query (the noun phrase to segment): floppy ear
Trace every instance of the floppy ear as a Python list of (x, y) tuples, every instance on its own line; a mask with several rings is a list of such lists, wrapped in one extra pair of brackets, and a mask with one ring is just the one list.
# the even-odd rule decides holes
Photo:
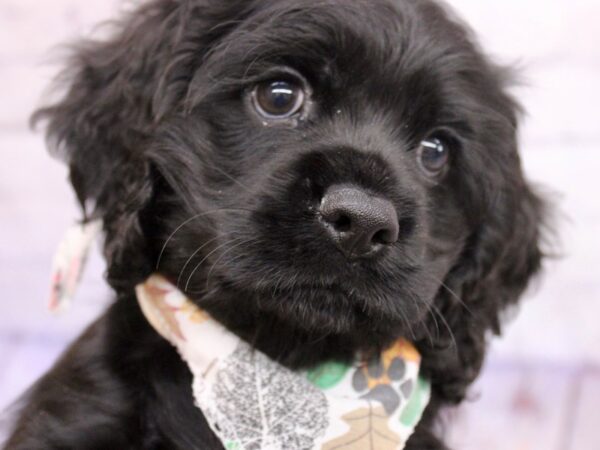
[(543, 254), (541, 249), (543, 228), (546, 209), (544, 200), (536, 194), (522, 176), (520, 165), (517, 160), (513, 173), (505, 175), (505, 182), (488, 202), (487, 212), (475, 232), (471, 236), (459, 264), (451, 274), (448, 281), (458, 290), (469, 307), (486, 314), (486, 326), (498, 335), (501, 331), (501, 316), (506, 307), (516, 304), (532, 277), (540, 270)]
[(62, 78), (67, 88), (66, 93), (60, 101), (35, 113), (32, 122), (47, 121), (47, 139), (52, 149), (67, 161), (70, 169), (70, 179), (84, 212), (84, 219), (103, 218), (106, 237), (105, 252), (108, 263), (108, 281), (117, 289), (123, 281), (129, 285), (136, 282), (136, 271), (149, 271), (139, 213), (149, 204), (153, 194), (153, 172), (146, 158), (145, 151), (161, 118), (170, 114), (178, 99), (185, 94), (189, 72), (194, 69), (188, 60), (192, 54), (179, 51), (183, 35), (184, 22), (191, 20), (186, 2), (171, 0), (155, 0), (134, 11), (114, 26), (113, 37), (105, 41), (88, 41), (76, 46)]
[(517, 184), (503, 193), (504, 199), (493, 203), (496, 210), (491, 212), (471, 237), (459, 262), (447, 278), (444, 286), (436, 299), (436, 307), (445, 322), (440, 326), (438, 318), (432, 315), (428, 324), (429, 334), (436, 337), (432, 346), (425, 339), (423, 356), (426, 371), (430, 373), (437, 394), (447, 402), (458, 403), (463, 400), (468, 387), (479, 374), (484, 360), (489, 332), (500, 334), (502, 316), (507, 307), (516, 304), (532, 277), (540, 270), (543, 257), (541, 245), (545, 208), (543, 200), (534, 193), (524, 181), (513, 180)]

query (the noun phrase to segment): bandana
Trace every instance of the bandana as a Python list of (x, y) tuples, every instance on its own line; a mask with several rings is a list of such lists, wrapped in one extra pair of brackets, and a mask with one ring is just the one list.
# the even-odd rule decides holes
[[(306, 371), (292, 371), (250, 346), (200, 309), (167, 280), (159, 275), (154, 275), (136, 287), (137, 298), (144, 314), (151, 325), (176, 348), (193, 375), (192, 390), (196, 406), (201, 409), (210, 427), (227, 450), (402, 450), (417, 425), (430, 399), (430, 384), (419, 376), (420, 355), (410, 343), (401, 338), (375, 360), (363, 361), (359, 356), (353, 364), (330, 361)], [(66, 309), (74, 295), (91, 245), (103, 227), (99, 220), (75, 226), (68, 231), (55, 257), (50, 308), (53, 312)]]
[(50, 298), (48, 304), (48, 309), (53, 312), (60, 312), (68, 309), (70, 306), (81, 278), (88, 256), (91, 247), (93, 243), (102, 229), (102, 221), (96, 220), (71, 226), (61, 241), (54, 257), (52, 271)]
[(159, 275), (153, 275), (144, 283), (137, 286), (136, 290), (141, 309), (152, 326), (177, 349), (193, 374), (193, 393), (196, 406), (202, 410), (212, 430), (219, 438), (226, 450), (276, 450), (303, 449), (390, 450), (403, 449), (429, 401), (430, 384), (419, 377), (420, 354), (406, 340), (399, 340), (374, 361), (357, 361), (353, 364), (327, 362), (307, 371), (297, 372), (291, 371), (249, 345), (201, 310), (167, 280)]

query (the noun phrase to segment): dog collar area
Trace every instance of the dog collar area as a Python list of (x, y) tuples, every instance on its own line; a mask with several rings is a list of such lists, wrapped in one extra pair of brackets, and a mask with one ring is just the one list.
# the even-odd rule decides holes
[(164, 277), (154, 275), (136, 287), (138, 302), (149, 323), (175, 347), (193, 375), (192, 390), (196, 406), (201, 409), (211, 428), (227, 450), (327, 450), (340, 449), (357, 450), (370, 448), (380, 450), (404, 449), (430, 399), (430, 384), (419, 375), (421, 356), (410, 343), (400, 339), (373, 361), (348, 364), (333, 361), (324, 363), (306, 371), (292, 371), (252, 347), (200, 309)]

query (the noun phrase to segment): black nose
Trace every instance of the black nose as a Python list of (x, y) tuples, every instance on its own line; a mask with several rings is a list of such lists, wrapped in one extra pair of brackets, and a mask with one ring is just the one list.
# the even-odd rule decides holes
[(371, 195), (359, 188), (347, 185), (334, 185), (327, 190), (321, 202), (320, 211), (324, 224), (330, 236), (340, 250), (350, 259), (373, 256), (386, 246), (394, 243), (398, 240), (399, 232), (399, 224), (396, 210), (391, 202), (385, 199)]

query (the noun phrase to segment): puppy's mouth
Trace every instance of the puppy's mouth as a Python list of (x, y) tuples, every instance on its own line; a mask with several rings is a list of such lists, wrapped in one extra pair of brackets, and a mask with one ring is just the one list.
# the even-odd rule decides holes
[(308, 331), (326, 330), (335, 333), (344, 333), (355, 327), (360, 323), (366, 321), (367, 301), (355, 292), (338, 285), (328, 286), (300, 286), (292, 290), (276, 288), (270, 292), (264, 292), (258, 293), (257, 302), (261, 310), (270, 312), (284, 321), (291, 321)]
[(241, 288), (239, 283), (233, 283), (224, 276), (216, 275), (211, 282), (211, 291), (215, 294), (216, 302), (226, 296), (239, 305), (237, 311), (253, 309), (258, 317), (271, 317), (282, 324), (313, 335), (354, 335), (358, 333), (378, 335), (385, 334), (396, 337), (402, 334), (409, 334), (413, 324), (420, 321), (426, 306), (424, 302), (407, 295), (400, 290), (394, 295), (388, 294), (397, 289), (386, 284), (372, 290), (352, 285), (349, 281), (334, 281), (322, 283), (301, 283), (293, 285), (284, 285), (278, 280), (263, 283), (259, 286)]

